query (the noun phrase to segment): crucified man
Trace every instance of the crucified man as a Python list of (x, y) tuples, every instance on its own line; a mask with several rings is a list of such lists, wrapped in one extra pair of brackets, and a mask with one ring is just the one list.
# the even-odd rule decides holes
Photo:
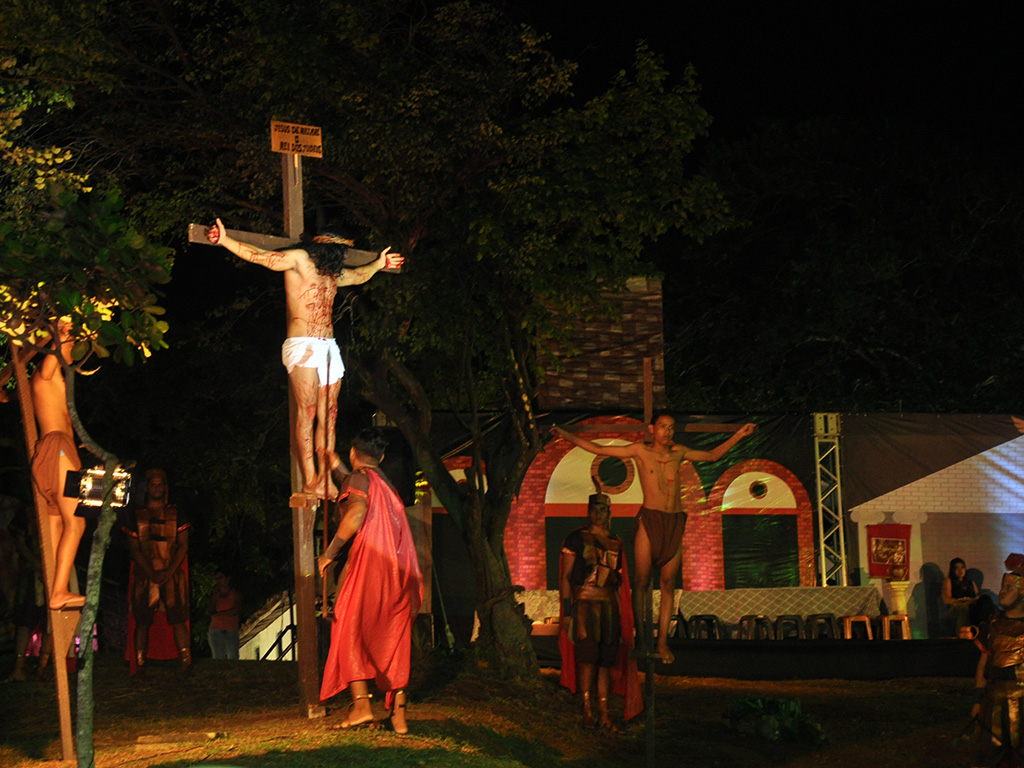
[(739, 441), (754, 432), (754, 423), (745, 424), (730, 437), (710, 450), (697, 450), (675, 443), (675, 418), (663, 410), (655, 413), (648, 427), (651, 444), (632, 443), (622, 446), (605, 446), (585, 439), (554, 426), (551, 433), (591, 453), (634, 460), (643, 495), (643, 504), (637, 514), (634, 538), (634, 618), (641, 641), (647, 637), (643, 625), (645, 591), (655, 569), (661, 595), (658, 625), (657, 654), (666, 665), (674, 661), (674, 655), (668, 647), (668, 631), (673, 605), (675, 578), (681, 572), (682, 552), (681, 546), (686, 517), (682, 509), (679, 473), (683, 461), (717, 461)]
[[(303, 481), (302, 492), (334, 499), (339, 492), (330, 473), (342, 463), (335, 450), (335, 429), (338, 396), (344, 368), (333, 332), (333, 303), (338, 287), (363, 284), (380, 270), (400, 267), (404, 261), (402, 256), (383, 249), (376, 260), (365, 265), (351, 268), (344, 265), (345, 254), (354, 241), (329, 233), (324, 233), (297, 247), (277, 251), (265, 250), (230, 237), (220, 218), (207, 231), (208, 242), (222, 246), (241, 259), (284, 274), (287, 310), (287, 336), (282, 349), (282, 359), (289, 376), (289, 385), (297, 405), (293, 439), (300, 456)], [(314, 460), (314, 446), (319, 459), (319, 473)]]
[(79, 498), (64, 496), (63, 491), (67, 472), (80, 470), (81, 466), (67, 400), (66, 383), (58, 354), (70, 365), (74, 341), (70, 336), (70, 323), (62, 320), (59, 324), (58, 339), (53, 340), (53, 352), (45, 355), (31, 379), (32, 402), (40, 432), (32, 462), (32, 477), (46, 504), (53, 546), (56, 553), (54, 578), (48, 603), (51, 610), (82, 608), (85, 602), (85, 596), (70, 591), (69, 582), (79, 544), (85, 529), (85, 519), (75, 515)]

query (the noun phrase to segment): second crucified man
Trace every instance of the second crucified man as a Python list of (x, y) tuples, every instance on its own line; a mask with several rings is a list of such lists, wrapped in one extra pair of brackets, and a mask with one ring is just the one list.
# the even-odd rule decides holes
[(679, 470), (683, 461), (717, 461), (740, 440), (753, 432), (755, 424), (745, 424), (729, 438), (711, 450), (694, 450), (674, 442), (675, 420), (668, 412), (655, 413), (647, 429), (653, 443), (647, 445), (640, 443), (606, 446), (579, 437), (556, 426), (551, 428), (552, 433), (591, 453), (634, 460), (643, 495), (643, 505), (637, 514), (634, 538), (634, 563), (635, 573), (633, 597), (635, 619), (639, 637), (646, 643), (646, 634), (643, 630), (644, 596), (654, 567), (658, 567), (661, 596), (658, 625), (657, 653), (665, 664), (675, 659), (668, 646), (668, 631), (673, 605), (675, 578), (681, 570), (681, 546), (686, 514), (682, 512)]
[[(360, 267), (345, 267), (344, 259), (352, 241), (329, 233), (320, 235), (298, 247), (277, 251), (265, 250), (230, 237), (220, 218), (206, 233), (210, 243), (220, 245), (244, 260), (284, 274), (287, 310), (287, 336), (282, 349), (282, 359), (289, 376), (289, 385), (297, 405), (293, 439), (300, 457), (304, 493), (335, 499), (339, 491), (330, 474), (341, 463), (335, 449), (335, 427), (338, 398), (344, 367), (333, 331), (333, 302), (339, 286), (363, 284), (380, 270), (400, 267), (405, 259), (385, 248), (376, 260)], [(314, 450), (319, 454), (319, 473), (314, 460)]]

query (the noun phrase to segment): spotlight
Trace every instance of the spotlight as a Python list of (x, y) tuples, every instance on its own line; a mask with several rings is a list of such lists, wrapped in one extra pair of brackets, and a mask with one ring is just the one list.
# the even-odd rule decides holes
[[(96, 517), (99, 513), (99, 509), (103, 504), (103, 489), (106, 471), (101, 467), (95, 467), (84, 470), (67, 472), (63, 496), (79, 499), (79, 507), (75, 514), (84, 517)], [(125, 507), (129, 503), (130, 495), (131, 474), (118, 466), (113, 473), (114, 483), (111, 493), (111, 507)]]

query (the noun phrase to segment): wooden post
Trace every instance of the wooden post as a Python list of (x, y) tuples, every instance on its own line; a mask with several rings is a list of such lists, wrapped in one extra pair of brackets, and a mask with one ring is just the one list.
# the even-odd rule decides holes
[(284, 153), (282, 157), (282, 168), (284, 215), (285, 230), (288, 237), (298, 241), (301, 237), (304, 229), (303, 204), (303, 193), (302, 158), (300, 154)]
[[(295, 440), (296, 401), (289, 386), (289, 433), (292, 493), (290, 499), (293, 522), (294, 611), (296, 627), (296, 654), (301, 715), (311, 719), (325, 716), (326, 710), (319, 700), (320, 679), (318, 631), (315, 582), (317, 570), (313, 544), (316, 516), (320, 501), (316, 496), (302, 492), (303, 484), (300, 455)], [(327, 506), (324, 501), (325, 514)]]
[(645, 424), (649, 424), (653, 415), (653, 361), (651, 357), (643, 357), (643, 395), (644, 399), (643, 414), (643, 420)]
[[(302, 714), (310, 718), (324, 716), (326, 710), (319, 702), (319, 655), (318, 651), (315, 580), (317, 573), (313, 542), (317, 508), (322, 505), (317, 497), (303, 492), (300, 455), (294, 442), (296, 403), (289, 387), (289, 430), (291, 438), (291, 493), (290, 503), (293, 519), (294, 603), (297, 638), (296, 651), (299, 674), (300, 704)], [(318, 157), (322, 156), (322, 139), (319, 128), (312, 128), (301, 135), (293, 131), (310, 127), (278, 123), (282, 129), (295, 129), (274, 140), (275, 122), (271, 121), (272, 149), (282, 154), (283, 216), (287, 238), (228, 230), (231, 237), (261, 248), (274, 249), (297, 244), (304, 230), (302, 154)], [(379, 254), (349, 248), (344, 256), (347, 267), (361, 266), (377, 259)], [(206, 237), (207, 226), (193, 223), (189, 227), (189, 242), (210, 244)], [(295, 143), (294, 135), (316, 137)], [(327, 504), (323, 503), (326, 526)], [(398, 267), (381, 271), (398, 271)]]
[[(62, 760), (69, 761), (75, 760), (74, 741), (70, 709), (70, 699), (66, 659), (81, 613), (81, 609), (47, 610), (53, 641), (52, 658), (57, 695), (61, 742)], [(12, 346), (12, 355), (28, 453), (30, 461), (38, 438), (34, 411), (23, 352), (16, 346)], [(52, 541), (47, 505), (34, 482), (33, 490), (41, 549), (47, 601), (54, 585), (56, 558), (56, 542)], [(83, 635), (91, 642), (91, 632), (83, 628)]]
[(293, 539), (295, 582), (295, 608), (297, 639), (296, 653), (297, 657), (300, 698), (300, 714), (308, 718), (324, 717), (326, 709), (319, 703), (319, 664), (318, 651), (315, 582), (316, 565), (313, 555), (313, 540), (316, 509), (320, 501), (310, 494), (293, 493), (290, 502), (293, 518)]
[(644, 636), (643, 648), (647, 651), (645, 660), (645, 740), (646, 768), (654, 768), (655, 750), (655, 729), (656, 719), (654, 662), (659, 658), (654, 651), (653, 585), (657, 578), (653, 575), (645, 587), (644, 610)]
[[(291, 453), (291, 473), (292, 493), (290, 503), (293, 519), (293, 548), (295, 609), (297, 637), (296, 649), (300, 697), (300, 713), (307, 718), (324, 717), (326, 708), (319, 702), (319, 653), (315, 581), (317, 572), (313, 543), (317, 509), (321, 502), (316, 497), (302, 492), (302, 477), (300, 456), (295, 441), (296, 402), (289, 386), (289, 425)], [(303, 228), (302, 164), (300, 155), (285, 152), (282, 156), (282, 172), (284, 215), (287, 236), (296, 240), (301, 237)]]

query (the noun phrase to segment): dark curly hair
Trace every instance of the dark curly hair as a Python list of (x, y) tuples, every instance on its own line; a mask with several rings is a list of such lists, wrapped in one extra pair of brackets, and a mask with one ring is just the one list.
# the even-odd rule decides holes
[(354, 246), (354, 240), (341, 231), (324, 231), (309, 241), (303, 241), (299, 244), (309, 255), (319, 275), (337, 278), (345, 267), (345, 257), (349, 248)]
[(357, 434), (353, 441), (352, 446), (356, 451), (378, 462), (382, 459), (386, 451), (388, 444), (387, 438), (383, 430), (378, 427), (369, 427), (362, 430)]

